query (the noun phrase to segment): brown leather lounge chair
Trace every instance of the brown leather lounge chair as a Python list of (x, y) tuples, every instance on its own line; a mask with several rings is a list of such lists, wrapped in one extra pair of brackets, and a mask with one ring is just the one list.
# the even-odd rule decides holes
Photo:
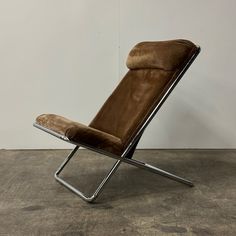
[[(172, 179), (190, 186), (193, 186), (192, 182), (145, 163), (132, 159), (133, 154), (140, 139), (145, 129), (164, 102), (196, 57), (200, 51), (200, 47), (187, 40), (177, 40), (153, 42), (142, 42), (136, 45), (131, 51), (127, 60), (127, 66), (129, 70), (117, 87), (88, 126), (78, 123), (57, 115), (51, 114), (44, 114), (37, 117), (34, 126), (76, 146), (55, 173), (55, 179), (89, 203), (94, 201), (110, 178), (122, 162), (136, 166)], [(83, 147), (116, 159), (117, 161), (92, 195), (88, 197), (60, 177), (59, 175), (63, 169), (79, 148)]]

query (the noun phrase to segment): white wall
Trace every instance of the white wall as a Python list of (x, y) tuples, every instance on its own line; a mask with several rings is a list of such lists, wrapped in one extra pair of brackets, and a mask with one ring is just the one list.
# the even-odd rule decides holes
[(236, 148), (236, 112), (234, 104), (236, 100), (234, 70), (236, 60), (235, 51), (236, 32), (235, 28), (236, 16), (234, 11), (236, 4), (235, 0), (201, 0), (197, 1), (181, 0), (167, 0), (163, 1), (151, 0), (102, 0), (98, 1), (92, 0), (56, 0), (0, 0), (0, 101), (1, 111), (0, 134), (0, 148), (64, 148), (70, 146), (33, 128), (32, 123), (37, 115), (43, 113), (57, 113), (86, 124), (90, 121), (104, 101), (127, 70), (125, 66), (126, 56), (133, 45), (140, 41), (149, 40), (161, 40), (179, 38), (185, 38), (201, 45), (202, 51), (200, 55), (172, 94), (147, 130), (139, 146), (141, 148)]
[(117, 82), (118, 74), (118, 2), (106, 0), (95, 1), (91, 0), (85, 0), (81, 1), (73, 0), (68, 1), (62, 0), (0, 0), (0, 77), (1, 81), (0, 92), (1, 119), (0, 126), (0, 148), (58, 148), (69, 147), (67, 144), (46, 135), (31, 126), (36, 116), (42, 113), (53, 113), (60, 114), (87, 124), (96, 113)]

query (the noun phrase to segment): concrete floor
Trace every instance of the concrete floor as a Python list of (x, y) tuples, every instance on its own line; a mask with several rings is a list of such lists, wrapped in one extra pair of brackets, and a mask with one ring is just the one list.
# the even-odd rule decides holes
[[(193, 235), (202, 236), (207, 235), (236, 236), (236, 150), (138, 150), (135, 154), (134, 158), (146, 161), (159, 167), (194, 181), (195, 187), (191, 188), (160, 176), (126, 165), (122, 164), (95, 204), (88, 204), (66, 189), (54, 180), (53, 174), (69, 150), (54, 150), (14, 151), (0, 150), (0, 235), (96, 235), (103, 236), (126, 235), (130, 236), (137, 235)], [(82, 189), (91, 191), (113, 163), (114, 160), (86, 151), (82, 149), (80, 158), (75, 158), (65, 172), (64, 177)]]

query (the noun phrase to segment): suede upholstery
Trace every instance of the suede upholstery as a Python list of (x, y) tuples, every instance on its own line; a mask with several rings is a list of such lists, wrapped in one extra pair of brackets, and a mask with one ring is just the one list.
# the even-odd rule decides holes
[(150, 42), (143, 42), (136, 45), (131, 51), (127, 60), (127, 65), (130, 70), (127, 73), (114, 91), (104, 104), (89, 126), (86, 126), (59, 116), (50, 114), (40, 116), (36, 119), (36, 123), (53, 131), (66, 136), (70, 140), (74, 142), (88, 145), (117, 155), (121, 155), (129, 143), (150, 114), (174, 81), (183, 68), (198, 49), (192, 42), (185, 40), (170, 40), (172, 41)]
[(172, 41), (150, 42), (142, 42), (138, 44), (133, 48), (129, 54), (126, 65), (130, 69), (161, 69), (167, 71), (173, 71), (178, 69), (181, 65), (188, 57), (191, 50), (195, 45), (191, 42), (186, 40), (170, 40)]
[(77, 122), (75, 122), (61, 116), (53, 114), (42, 114), (36, 118), (36, 123), (44, 127), (64, 136), (67, 137), (70, 141), (83, 144), (101, 149), (119, 155), (122, 148), (122, 144), (120, 139), (114, 136), (96, 129), (87, 126)]

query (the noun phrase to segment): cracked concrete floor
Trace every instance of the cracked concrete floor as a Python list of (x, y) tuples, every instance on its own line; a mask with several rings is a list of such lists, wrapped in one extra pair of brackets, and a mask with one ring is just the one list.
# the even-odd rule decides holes
[[(193, 235), (202, 236), (207, 235), (236, 236), (236, 150), (140, 150), (136, 151), (134, 158), (144, 161), (191, 180), (195, 183), (195, 187), (191, 188), (168, 179), (125, 164), (122, 164), (97, 200), (95, 204), (88, 204), (66, 189), (54, 180), (53, 174), (68, 153), (68, 150), (0, 150), (0, 235), (98, 235), (104, 236), (127, 235), (131, 236), (135, 235)], [(84, 191), (92, 191), (115, 160), (81, 149), (80, 156), (71, 161), (64, 173), (64, 178)]]

